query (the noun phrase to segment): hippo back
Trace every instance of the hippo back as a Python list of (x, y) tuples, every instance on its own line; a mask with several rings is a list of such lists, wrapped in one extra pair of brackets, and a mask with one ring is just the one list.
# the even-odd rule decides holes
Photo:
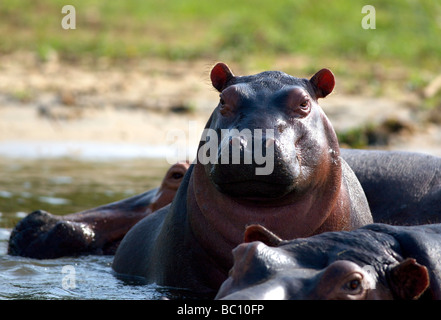
[(373, 151), (346, 149), (341, 149), (341, 154), (355, 173), (363, 188), (369, 203), (374, 222), (387, 223), (397, 225), (411, 225), (441, 222), (441, 158), (434, 156), (416, 153), (391, 151)]

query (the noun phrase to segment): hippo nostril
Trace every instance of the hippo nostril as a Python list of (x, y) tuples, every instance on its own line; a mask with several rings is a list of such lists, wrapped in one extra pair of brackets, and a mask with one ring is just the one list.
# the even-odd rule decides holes
[(248, 142), (247, 141), (245, 137), (241, 136), (235, 136), (237, 137), (232, 137), (230, 141), (230, 144), (233, 145), (239, 145), (246, 146)]
[(275, 143), (275, 139), (273, 138), (266, 138), (266, 140), (265, 144), (266, 148), (274, 147)]
[(229, 142), (231, 146), (236, 147), (242, 148), (246, 148), (248, 144), (248, 142), (246, 138), (242, 136), (234, 136), (236, 137), (232, 137)]

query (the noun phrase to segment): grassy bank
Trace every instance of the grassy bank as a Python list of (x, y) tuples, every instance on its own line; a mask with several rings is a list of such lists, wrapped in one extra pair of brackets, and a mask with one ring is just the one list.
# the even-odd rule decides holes
[(392, 60), (428, 68), (438, 66), (441, 50), (441, 2), (430, 0), (411, 1), (395, 0), (382, 1), (376, 0), (368, 2), (376, 8), (376, 30), (365, 30), (360, 26), (364, 15), (361, 11), (366, 2), (361, 0), (307, 1), (280, 0), (276, 1), (258, 0), (237, 1), (233, 0), (215, 1), (188, 0), (184, 1), (139, 1), (135, 0), (123, 1), (83, 0), (68, 2), (76, 8), (76, 30), (64, 30), (61, 26), (62, 15), (61, 8), (68, 3), (64, 0), (3, 0), (0, 4), (0, 52), (9, 52), (19, 49), (36, 51), (44, 59), (54, 49), (62, 58), (77, 59), (86, 56), (104, 56), (112, 58), (133, 58), (151, 56), (173, 59), (207, 58), (228, 59), (239, 61), (257, 57), (269, 57), (279, 55), (298, 55), (311, 56), (315, 59), (329, 58), (365, 61)]

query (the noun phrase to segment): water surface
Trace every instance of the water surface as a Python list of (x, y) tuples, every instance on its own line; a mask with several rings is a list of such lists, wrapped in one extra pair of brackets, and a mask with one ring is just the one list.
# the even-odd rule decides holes
[(0, 159), (0, 299), (155, 299), (185, 296), (185, 292), (143, 283), (140, 279), (124, 279), (116, 277), (111, 268), (113, 256), (99, 256), (69, 257), (56, 259), (40, 260), (7, 255), (7, 245), (10, 233), (17, 222), (33, 210), (40, 209), (59, 215), (76, 212), (129, 197), (158, 186), (169, 165), (165, 161), (156, 159), (129, 159), (106, 161), (89, 161), (61, 158), (16, 159), (4, 157)]

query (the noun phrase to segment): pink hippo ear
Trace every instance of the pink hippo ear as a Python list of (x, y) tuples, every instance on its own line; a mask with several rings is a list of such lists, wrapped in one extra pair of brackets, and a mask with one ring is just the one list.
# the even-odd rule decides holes
[(220, 92), (225, 88), (227, 84), (234, 76), (232, 72), (226, 64), (222, 63), (217, 63), (213, 68), (211, 71), (211, 75), (210, 75), (212, 83), (213, 86)]
[(261, 225), (255, 224), (246, 227), (245, 233), (244, 236), (244, 242), (247, 243), (255, 241), (260, 241), (267, 245), (268, 246), (275, 247), (279, 245), (283, 240), (273, 233)]
[(423, 294), (428, 287), (430, 283), (428, 271), (426, 267), (417, 263), (415, 259), (408, 258), (391, 269), (389, 276), (389, 283), (395, 296), (400, 299), (412, 300), (417, 299)]
[(310, 80), (310, 82), (313, 86), (316, 94), (317, 99), (319, 98), (323, 98), (325, 97), (333, 91), (335, 84), (335, 79), (333, 74), (330, 70), (325, 68), (326, 69), (322, 69), (315, 74)]

